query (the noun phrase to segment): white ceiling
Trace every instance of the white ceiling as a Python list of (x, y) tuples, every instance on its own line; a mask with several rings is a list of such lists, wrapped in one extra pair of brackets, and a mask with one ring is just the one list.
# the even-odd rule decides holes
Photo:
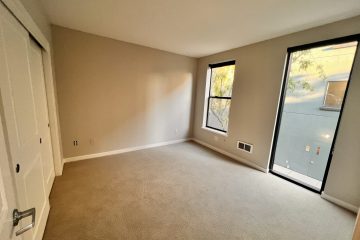
[(360, 0), (42, 0), (52, 23), (58, 25), (99, 35), (193, 57), (200, 57), (294, 32), (355, 16), (360, 14)]

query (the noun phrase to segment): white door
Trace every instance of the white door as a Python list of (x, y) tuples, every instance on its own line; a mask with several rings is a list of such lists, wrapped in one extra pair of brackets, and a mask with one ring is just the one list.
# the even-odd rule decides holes
[(13, 221), (13, 210), (17, 208), (18, 206), (14, 189), (15, 189), (15, 184), (11, 173), (12, 171), (8, 157), (7, 150), (5, 144), (2, 124), (0, 119), (0, 179), (0, 239), (2, 240), (15, 239), (13, 224), (12, 219)]
[(53, 157), (51, 141), (50, 128), (48, 114), (44, 76), (43, 66), (42, 59), (42, 51), (40, 47), (32, 40), (30, 40), (30, 49), (29, 53), (30, 65), (31, 77), (33, 85), (33, 90), (35, 101), (36, 110), (36, 114), (38, 122), (38, 127), (39, 133), (41, 140), (40, 149), (41, 147), (41, 155), (43, 168), (45, 189), (48, 197), (52, 186), (55, 174), (53, 164)]
[[(51, 146), (49, 134), (42, 64), (41, 51), (37, 45), (31, 41), (28, 33), (16, 19), (0, 3), (0, 78), (1, 100), (1, 115), (3, 120), (2, 124), (10, 161), (11, 171), (16, 187), (16, 198), (18, 203), (17, 210), (24, 211), (33, 208), (36, 210), (36, 218), (34, 227), (21, 235), (23, 240), (39, 240), (42, 238), (49, 211), (48, 193), (51, 187), (47, 186), (49, 180), (53, 174)], [(31, 216), (21, 220), (15, 230), (31, 224)], [(12, 203), (7, 206), (13, 206), (14, 202)], [(8, 188), (7, 184), (4, 189)]]

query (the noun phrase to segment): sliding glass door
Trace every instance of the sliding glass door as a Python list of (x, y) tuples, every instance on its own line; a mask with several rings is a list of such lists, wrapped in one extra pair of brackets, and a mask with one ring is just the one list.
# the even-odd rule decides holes
[(342, 110), (345, 97), (358, 44), (357, 38), (350, 37), (302, 46), (289, 49), (286, 67), (286, 73), (279, 112), (272, 156), (271, 172), (316, 191), (321, 191), (328, 166), (332, 155), (333, 143), (335, 139), (338, 125)]

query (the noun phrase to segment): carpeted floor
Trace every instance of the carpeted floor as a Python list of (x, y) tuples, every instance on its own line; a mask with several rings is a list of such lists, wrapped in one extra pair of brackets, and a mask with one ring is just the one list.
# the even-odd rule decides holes
[(324, 200), (318, 195), (270, 174), (265, 174), (247, 167), (192, 142), (179, 144), (65, 164), (63, 176), (57, 177), (50, 197), (51, 211), (43, 240), (70, 240), (77, 239), (90, 240), (141, 239), (145, 240), (160, 239), (168, 240), (183, 239), (204, 239), (230, 240), (234, 239), (319, 240), (350, 240), (355, 220), (355, 215)]

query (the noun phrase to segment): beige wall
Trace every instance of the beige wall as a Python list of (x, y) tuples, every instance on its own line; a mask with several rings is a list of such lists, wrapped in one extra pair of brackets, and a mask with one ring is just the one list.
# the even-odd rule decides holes
[[(194, 137), (200, 140), (250, 161), (263, 168), (268, 168), (269, 158), (281, 84), (286, 52), (288, 47), (354, 34), (360, 32), (360, 16), (351, 19), (296, 33), (224, 52), (199, 59), (198, 64), (196, 102), (194, 122)], [(325, 192), (330, 195), (353, 205), (360, 206), (360, 109), (360, 53), (357, 58), (352, 81), (339, 133), (334, 157), (332, 163)], [(229, 124), (229, 133), (226, 137), (202, 129), (207, 66), (211, 63), (223, 62), (227, 60), (236, 60), (236, 68)], [(242, 152), (236, 149), (236, 140), (242, 140), (254, 144), (254, 152), (250, 154)]]
[[(60, 119), (64, 157), (70, 157), (120, 149), (174, 140), (188, 138), (191, 134), (192, 111), (193, 111), (194, 80), (196, 65), (195, 59), (136, 45), (89, 34), (60, 27), (53, 25), (53, 43), (55, 59), (55, 66)], [(74, 147), (73, 142), (76, 138), (79, 142), (79, 147)]]

